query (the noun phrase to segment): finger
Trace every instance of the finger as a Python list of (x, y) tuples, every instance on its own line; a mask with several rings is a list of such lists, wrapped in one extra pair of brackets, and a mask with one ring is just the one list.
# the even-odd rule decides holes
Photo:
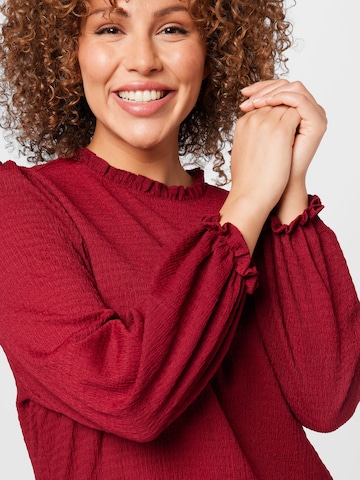
[(260, 97), (262, 97), (270, 94), (277, 89), (286, 89), (290, 81), (284, 80), (270, 80), (268, 81), (261, 81), (254, 84), (241, 90), (242, 95), (246, 97), (250, 100)]
[(316, 100), (306, 87), (305, 87), (303, 83), (299, 81), (291, 81), (293, 82), (288, 82), (286, 85), (282, 86), (281, 85), (275, 86), (271, 92), (265, 92), (265, 96), (270, 94), (275, 95), (284, 91), (292, 92), (301, 94), (305, 96), (311, 100), (316, 103)]
[(287, 81), (289, 80), (281, 79), (274, 79), (272, 80), (260, 81), (252, 84), (241, 89), (241, 93), (246, 97), (250, 97), (257, 94), (262, 90), (270, 89), (275, 87), (274, 86), (286, 85), (285, 84), (289, 82)]
[(276, 92), (272, 92), (266, 95), (260, 96), (253, 98), (249, 99), (249, 104), (245, 104), (245, 103), (241, 106), (242, 110), (247, 111), (251, 109), (256, 109), (269, 106), (276, 106), (285, 105), (291, 107), (298, 108), (303, 105), (311, 106), (316, 109), (321, 107), (316, 102), (313, 98), (305, 94), (291, 91), (281, 90)]
[[(292, 97), (286, 96), (281, 96), (281, 94), (291, 93), (301, 95), (317, 105), (316, 100), (304, 86), (301, 82), (297, 81), (296, 82), (274, 83), (258, 90), (249, 97), (247, 101), (243, 102), (240, 106), (241, 110), (245, 111), (249, 111), (255, 108), (259, 108), (268, 105), (281, 104), (282, 98), (287, 99)], [(293, 102), (287, 103), (284, 101), (285, 104), (289, 104), (290, 106), (294, 106)]]
[(249, 103), (244, 103), (241, 107), (242, 111), (246, 112), (271, 106), (273, 107), (282, 105), (286, 105), (297, 109), (303, 120), (302, 127), (307, 121), (312, 123), (317, 122), (319, 129), (325, 131), (327, 123), (327, 120), (325, 111), (306, 90), (302, 90), (300, 94), (299, 92), (291, 90), (278, 90), (262, 97), (258, 97), (253, 99), (249, 99)]
[(296, 108), (289, 107), (288, 108), (283, 114), (281, 118), (282, 123), (287, 126), (288, 130), (291, 134), (294, 140), (296, 135), (298, 128), (301, 123), (301, 117), (298, 112)]
[(266, 106), (266, 107), (270, 106), (274, 107), (280, 105), (286, 105), (297, 110), (303, 122), (310, 121), (315, 122), (313, 121), (321, 122), (321, 124), (326, 124), (327, 122), (325, 110), (310, 96), (289, 91), (282, 91), (278, 93), (258, 100), (253, 102), (253, 108), (257, 109)]
[(278, 125), (282, 131), (287, 132), (291, 138), (295, 137), (299, 124), (300, 126), (301, 118), (297, 109), (295, 108), (284, 105), (278, 106), (272, 107), (268, 109), (266, 115), (269, 120), (270, 118), (274, 125)]
[(249, 132), (253, 132), (256, 131), (264, 140), (265, 136), (275, 141), (275, 133), (278, 140), (278, 133), (282, 132), (288, 134), (292, 144), (301, 119), (297, 109), (283, 105), (279, 106), (271, 107), (266, 107), (249, 112), (238, 120), (238, 125), (242, 127), (242, 132), (246, 132), (245, 135), (249, 137)]

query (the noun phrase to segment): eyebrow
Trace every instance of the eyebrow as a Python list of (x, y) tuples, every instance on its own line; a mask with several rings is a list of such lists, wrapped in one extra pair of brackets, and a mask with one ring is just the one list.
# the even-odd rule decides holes
[(119, 8), (112, 10), (112, 8), (111, 7), (107, 7), (109, 8), (97, 9), (95, 10), (90, 12), (87, 17), (87, 18), (91, 16), (100, 14), (104, 14), (111, 11), (111, 13), (113, 13), (120, 16), (127, 17), (128, 17), (128, 13), (124, 10), (120, 8)]
[(154, 12), (154, 17), (158, 18), (164, 16), (165, 16), (171, 13), (179, 11), (186, 11), (187, 13), (188, 9), (183, 5), (173, 5)]
[[(155, 18), (159, 18), (167, 15), (174, 12), (181, 11), (188, 11), (188, 10), (185, 6), (181, 5), (174, 5), (172, 6), (166, 7), (162, 9), (158, 10), (154, 12), (154, 16)], [(125, 18), (129, 18), (130, 16), (128, 12), (124, 9), (120, 7), (119, 8), (112, 10), (111, 13), (118, 15)], [(112, 9), (110, 8), (105, 8), (103, 9), (97, 9), (89, 13), (88, 17), (99, 14), (104, 14), (110, 11)]]

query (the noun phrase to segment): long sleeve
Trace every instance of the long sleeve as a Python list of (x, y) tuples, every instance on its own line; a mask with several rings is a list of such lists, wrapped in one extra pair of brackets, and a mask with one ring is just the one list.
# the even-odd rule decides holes
[(316, 215), (322, 209), (318, 197), (312, 197), (309, 209), (289, 226), (281, 225), (275, 217), (271, 218), (269, 228), (265, 231), (255, 260), (259, 271), (259, 287), (254, 296), (257, 320), (266, 350), (285, 398), (294, 414), (302, 424), (314, 430), (327, 431), (334, 430), (350, 418), (360, 400), (360, 309), (357, 295), (341, 250), (334, 234)]
[(86, 243), (63, 205), (51, 191), (41, 190), (29, 180), (27, 174), (10, 163), (0, 167), (0, 222), (1, 238), (0, 265), (0, 340), (23, 394), (38, 403), (85, 425), (137, 441), (150, 441), (180, 415), (205, 387), (223, 359), (235, 331), (246, 294), (254, 289), (256, 273), (252, 266), (246, 245), (240, 233), (230, 225), (220, 227), (216, 218), (207, 218), (197, 227), (188, 232), (160, 259), (144, 303), (121, 313), (107, 306), (98, 290)]

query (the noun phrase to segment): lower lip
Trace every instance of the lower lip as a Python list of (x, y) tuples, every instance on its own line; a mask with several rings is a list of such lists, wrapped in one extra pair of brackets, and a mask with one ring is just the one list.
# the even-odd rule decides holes
[(135, 116), (144, 117), (150, 116), (156, 114), (160, 110), (170, 101), (175, 92), (171, 91), (161, 99), (142, 103), (137, 102), (133, 101), (127, 101), (119, 97), (118, 94), (114, 93), (117, 104), (125, 111), (130, 114)]

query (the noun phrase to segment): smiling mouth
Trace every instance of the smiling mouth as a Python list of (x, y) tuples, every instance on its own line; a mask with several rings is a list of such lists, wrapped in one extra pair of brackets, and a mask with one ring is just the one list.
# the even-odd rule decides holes
[(152, 90), (139, 90), (135, 91), (119, 91), (118, 96), (123, 100), (131, 102), (142, 103), (146, 103), (158, 100), (166, 96), (168, 92), (164, 91)]

